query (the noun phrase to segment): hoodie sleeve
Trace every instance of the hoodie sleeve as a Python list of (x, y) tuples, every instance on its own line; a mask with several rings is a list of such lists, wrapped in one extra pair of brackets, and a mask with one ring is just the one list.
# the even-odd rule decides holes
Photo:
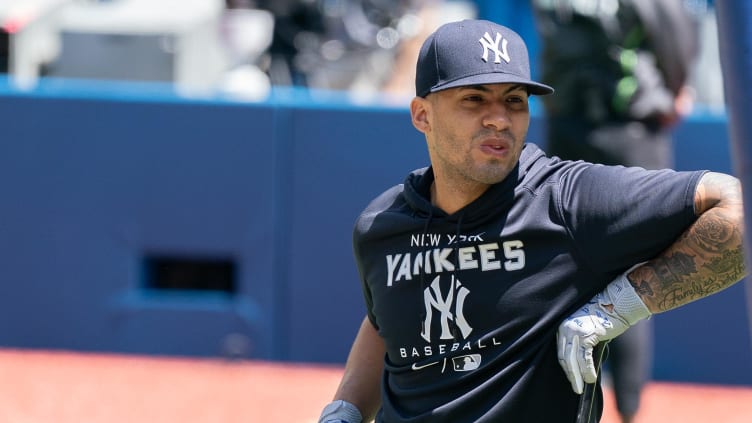
[(562, 179), (560, 194), (560, 208), (565, 224), (569, 230), (581, 261), (595, 271), (606, 273), (619, 272), (637, 263), (654, 257), (673, 243), (696, 218), (694, 211), (694, 196), (696, 187), (704, 171), (680, 172), (669, 170), (648, 171), (636, 167), (608, 166), (579, 163)]

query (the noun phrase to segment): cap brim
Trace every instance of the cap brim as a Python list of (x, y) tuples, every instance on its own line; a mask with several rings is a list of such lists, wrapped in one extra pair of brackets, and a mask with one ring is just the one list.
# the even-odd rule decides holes
[(547, 85), (533, 81), (529, 79), (522, 77), (506, 73), (486, 73), (484, 74), (474, 75), (447, 82), (443, 84), (436, 85), (430, 89), (431, 93), (451, 88), (474, 85), (497, 84), (503, 83), (508, 84), (520, 84), (528, 87), (530, 94), (539, 95), (546, 95), (554, 93), (554, 89)]

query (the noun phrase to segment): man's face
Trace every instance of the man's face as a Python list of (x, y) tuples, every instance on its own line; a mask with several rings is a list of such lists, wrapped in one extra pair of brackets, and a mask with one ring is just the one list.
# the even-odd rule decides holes
[(530, 121), (528, 95), (525, 86), (516, 84), (488, 84), (453, 88), (430, 94), (424, 99), (417, 98), (410, 107), (415, 127), (425, 134), (432, 163), (437, 182), (451, 184), (455, 188), (484, 189), (489, 185), (501, 182), (515, 167), (519, 159)]

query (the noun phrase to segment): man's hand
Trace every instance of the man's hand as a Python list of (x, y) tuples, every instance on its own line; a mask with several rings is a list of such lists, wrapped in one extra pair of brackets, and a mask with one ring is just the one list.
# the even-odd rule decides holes
[(593, 356), (593, 348), (601, 342), (610, 340), (618, 336), (638, 321), (649, 317), (651, 313), (637, 294), (627, 278), (625, 273), (617, 278), (607, 286), (605, 290), (598, 294), (585, 305), (567, 318), (560, 324), (557, 335), (558, 353), (559, 362), (576, 393), (582, 394), (585, 383), (595, 383), (597, 379), (597, 369)]

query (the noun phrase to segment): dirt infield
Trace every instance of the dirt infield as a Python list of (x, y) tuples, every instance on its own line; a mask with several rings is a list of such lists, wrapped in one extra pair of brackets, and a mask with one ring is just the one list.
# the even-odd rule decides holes
[[(330, 400), (341, 375), (341, 367), (283, 364), (279, 363), (152, 357), (38, 351), (0, 350), (0, 423), (250, 423), (265, 422), (304, 423), (315, 422), (321, 406)], [(638, 423), (662, 422), (705, 423), (748, 423), (752, 421), (752, 388), (653, 383), (647, 389)], [(612, 397), (607, 391), (607, 409), (602, 423), (615, 423)]]

